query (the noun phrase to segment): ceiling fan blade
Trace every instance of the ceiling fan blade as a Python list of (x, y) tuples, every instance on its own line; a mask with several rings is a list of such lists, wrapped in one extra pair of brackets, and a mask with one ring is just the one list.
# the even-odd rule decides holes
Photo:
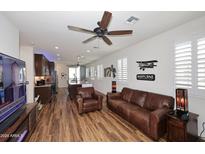
[(110, 39), (108, 37), (104, 36), (102, 38), (108, 45), (112, 45), (112, 43)]
[(105, 11), (103, 15), (102, 19), (99, 24), (101, 25), (99, 26), (103, 29), (106, 29), (111, 19), (112, 15), (113, 14), (107, 11)]
[(83, 43), (87, 43), (97, 38), (97, 36), (94, 36), (84, 41), (83, 42)]
[(131, 30), (119, 30), (117, 31), (112, 31), (108, 32), (107, 36), (108, 35), (123, 35), (132, 34), (134, 32)]
[(88, 33), (95, 34), (95, 32), (90, 30), (85, 29), (73, 26), (68, 26), (70, 25), (67, 26), (69, 30), (73, 30), (74, 31)]

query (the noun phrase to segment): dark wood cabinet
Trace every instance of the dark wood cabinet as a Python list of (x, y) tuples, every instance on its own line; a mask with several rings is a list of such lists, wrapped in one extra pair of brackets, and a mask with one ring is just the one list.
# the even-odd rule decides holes
[(47, 84), (49, 85), (35, 86), (35, 97), (39, 95), (40, 95), (40, 99), (42, 104), (44, 104), (49, 103), (52, 99), (51, 84)]
[(183, 120), (175, 113), (171, 114), (167, 114), (167, 133), (168, 141), (179, 142), (187, 142), (196, 141), (198, 138), (198, 115), (194, 113), (189, 112), (189, 120)]
[(44, 76), (49, 75), (49, 62), (44, 55), (40, 54), (35, 54), (35, 76)]
[(55, 67), (55, 63), (53, 62), (49, 62), (49, 73), (50, 75), (54, 75)]

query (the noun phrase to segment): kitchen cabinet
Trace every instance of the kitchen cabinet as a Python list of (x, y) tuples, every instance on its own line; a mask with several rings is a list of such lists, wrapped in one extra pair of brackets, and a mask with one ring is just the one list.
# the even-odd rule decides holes
[(44, 55), (40, 54), (35, 54), (35, 76), (44, 76), (49, 75), (49, 62)]
[(53, 62), (49, 62), (49, 74), (52, 75), (54, 74), (55, 70), (55, 63)]

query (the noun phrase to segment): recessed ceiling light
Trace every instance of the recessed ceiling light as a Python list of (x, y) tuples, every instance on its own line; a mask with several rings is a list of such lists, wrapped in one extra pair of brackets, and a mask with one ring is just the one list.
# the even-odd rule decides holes
[(58, 50), (60, 48), (57, 46), (55, 46), (55, 49)]
[(140, 19), (133, 16), (132, 16), (130, 17), (126, 20), (126, 23), (134, 25), (132, 24), (134, 24)]
[(57, 54), (58, 58), (60, 55), (61, 54)]
[(86, 50), (87, 54), (88, 53), (92, 52), (90, 50)]
[(31, 44), (33, 46), (36, 44), (32, 41)]

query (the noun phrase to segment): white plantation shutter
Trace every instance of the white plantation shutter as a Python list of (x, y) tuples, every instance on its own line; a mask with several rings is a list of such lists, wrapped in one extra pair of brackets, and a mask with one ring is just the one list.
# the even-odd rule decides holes
[(118, 80), (121, 81), (127, 81), (127, 75), (128, 77), (127, 68), (127, 58), (122, 58), (124, 59), (120, 59), (117, 61), (118, 71), (117, 72), (118, 76)]
[(96, 68), (92, 67), (90, 69), (91, 73), (90, 71), (91, 75), (91, 80), (94, 80), (95, 79), (94, 74), (95, 69)]
[(205, 91), (205, 38), (201, 39), (200, 38), (197, 42), (197, 85), (198, 89), (204, 89)]
[(98, 65), (97, 68), (97, 77), (98, 79), (102, 79), (103, 77), (103, 65), (101, 64), (102, 65)]
[(89, 78), (90, 77), (89, 72), (89, 68), (86, 68), (86, 78)]
[(117, 72), (118, 80), (121, 80), (122, 74), (122, 60), (120, 58), (117, 63)]
[(175, 79), (176, 87), (181, 88), (192, 88), (192, 46), (191, 42), (185, 42), (187, 43), (177, 44), (175, 47)]

